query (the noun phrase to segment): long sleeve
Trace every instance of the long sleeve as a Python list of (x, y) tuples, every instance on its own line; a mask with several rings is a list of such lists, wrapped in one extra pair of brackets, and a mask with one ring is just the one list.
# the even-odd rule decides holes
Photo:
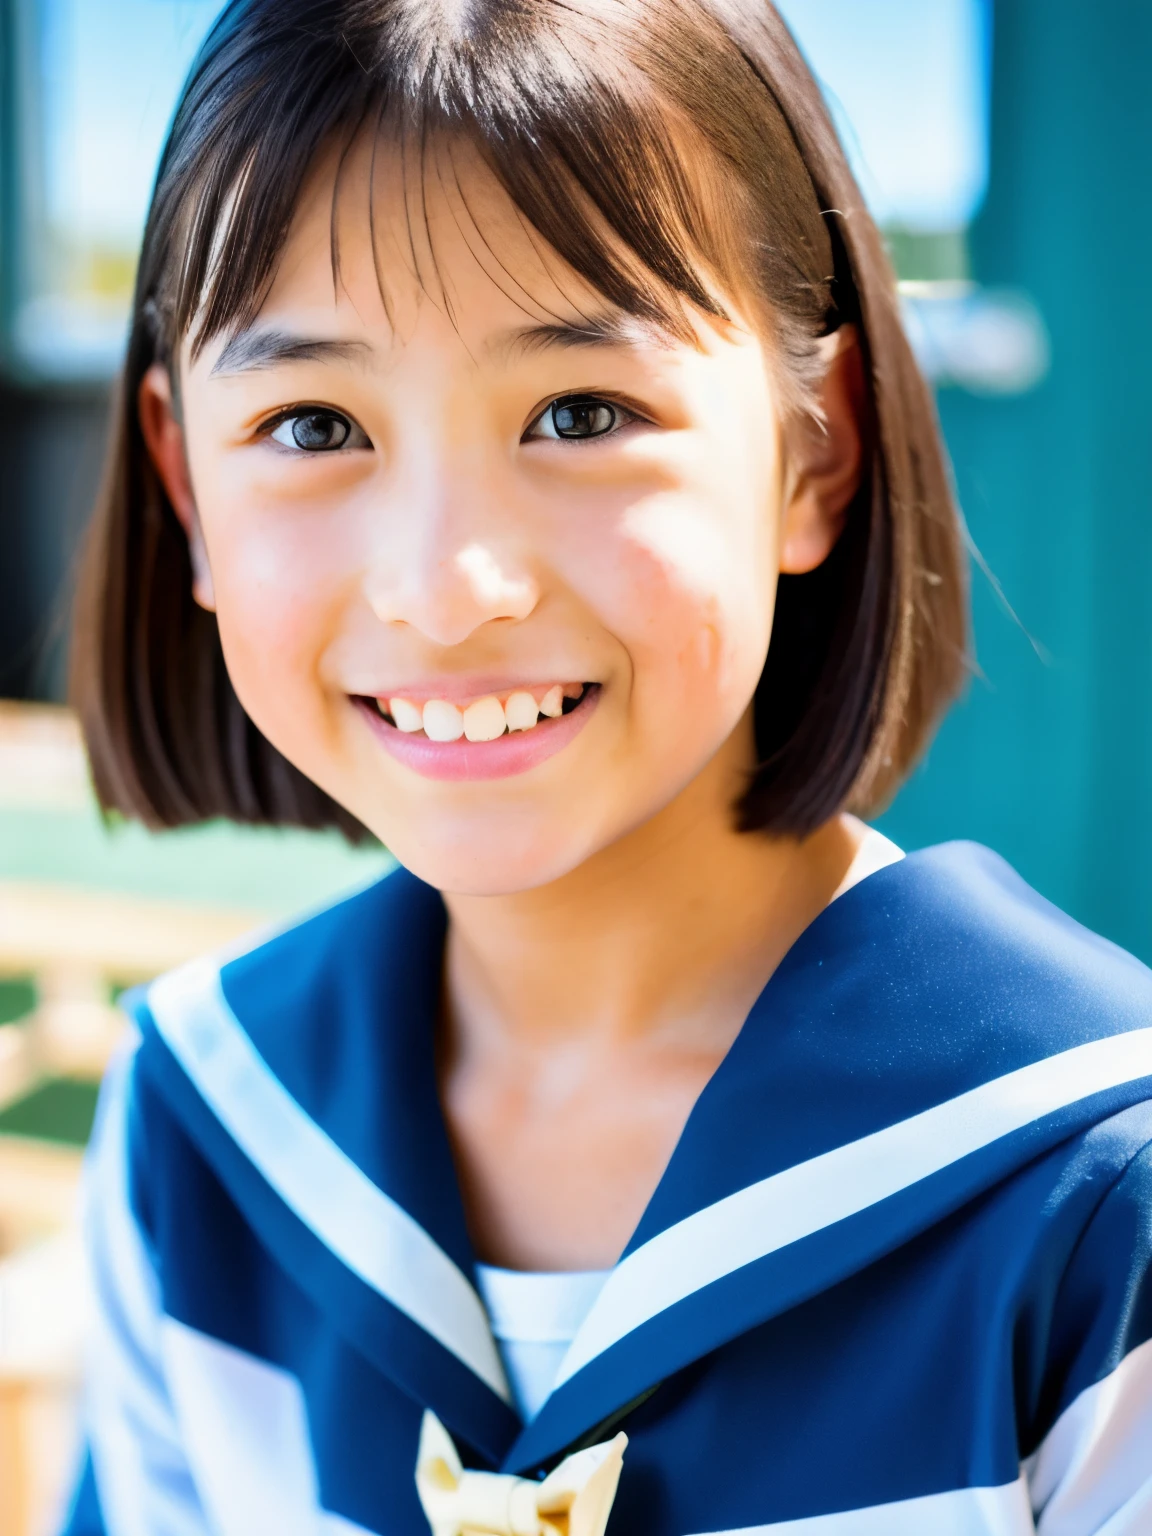
[(1025, 1466), (1039, 1536), (1146, 1536), (1152, 1529), (1152, 1146), (1146, 1146), (1130, 1163), (1097, 1208), (1066, 1271), (1056, 1303), (1051, 1346), (1058, 1417)]
[(165, 1383), (160, 1344), (161, 1323), (157, 1279), (134, 1207), (131, 1136), (134, 1050), (125, 1051), (113, 1064), (106, 1078), (86, 1167), (84, 1187), (85, 1235), (95, 1293), (95, 1320), (86, 1358), (83, 1414), (87, 1459), (63, 1536), (207, 1536), (208, 1526), (182, 1449), (179, 1428)]

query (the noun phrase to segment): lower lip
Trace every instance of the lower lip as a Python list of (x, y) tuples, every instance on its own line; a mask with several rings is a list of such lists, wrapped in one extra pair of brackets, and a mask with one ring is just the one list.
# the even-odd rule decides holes
[(355, 700), (384, 747), (397, 760), (424, 777), (438, 780), (459, 781), (503, 778), (527, 772), (564, 749), (580, 733), (596, 706), (602, 689), (598, 686), (589, 688), (577, 706), (564, 716), (545, 719), (529, 730), (510, 733), (488, 742), (470, 742), (463, 737), (453, 742), (434, 742), (419, 734), (402, 732), (382, 717), (374, 704), (366, 700)]

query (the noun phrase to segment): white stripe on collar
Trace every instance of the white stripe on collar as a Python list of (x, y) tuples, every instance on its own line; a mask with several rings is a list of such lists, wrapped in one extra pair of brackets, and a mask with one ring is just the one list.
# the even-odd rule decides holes
[(557, 1387), (627, 1335), (678, 1302), (743, 1267), (888, 1198), (1028, 1124), (1097, 1093), (1152, 1074), (1152, 1026), (1087, 1043), (1016, 1070), (918, 1114), (752, 1184), (666, 1228), (620, 1262), (609, 1277), (564, 1360), (556, 1382)]
[(257, 1051), (224, 997), (216, 963), (205, 959), (160, 978), (148, 989), (148, 1005), (161, 1035), (225, 1129), (284, 1202), (347, 1267), (460, 1359), (504, 1401), (510, 1401), (509, 1389), (483, 1304), (468, 1278), (411, 1215), (372, 1182), (288, 1093)]
[(710, 1536), (922, 1536), (929, 1531), (934, 1536), (1033, 1536), (1036, 1531), (1025, 1482), (1022, 1477), (1015, 1482), (997, 1487), (964, 1488), (882, 1505), (716, 1533)]

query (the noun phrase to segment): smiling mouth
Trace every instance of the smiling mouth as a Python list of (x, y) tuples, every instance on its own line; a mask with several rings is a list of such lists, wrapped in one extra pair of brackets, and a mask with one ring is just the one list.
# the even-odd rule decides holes
[(462, 706), (445, 699), (431, 698), (419, 703), (397, 695), (387, 698), (360, 696), (358, 702), (379, 715), (390, 726), (414, 739), (447, 744), (463, 740), (469, 743), (491, 742), (515, 733), (531, 733), (538, 725), (570, 714), (601, 687), (596, 682), (584, 682), (509, 690), (506, 694), (489, 694)]

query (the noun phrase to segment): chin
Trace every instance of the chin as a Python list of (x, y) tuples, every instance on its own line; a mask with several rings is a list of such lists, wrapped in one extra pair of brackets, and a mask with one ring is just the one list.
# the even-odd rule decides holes
[(581, 837), (569, 826), (558, 836), (555, 816), (544, 825), (532, 818), (516, 826), (512, 818), (479, 817), (475, 818), (433, 818), (433, 824), (423, 828), (415, 819), (400, 827), (391, 815), (371, 828), (404, 867), (431, 886), (446, 893), (473, 896), (507, 896), (547, 886), (572, 872), (597, 851), (601, 841), (593, 837)]

